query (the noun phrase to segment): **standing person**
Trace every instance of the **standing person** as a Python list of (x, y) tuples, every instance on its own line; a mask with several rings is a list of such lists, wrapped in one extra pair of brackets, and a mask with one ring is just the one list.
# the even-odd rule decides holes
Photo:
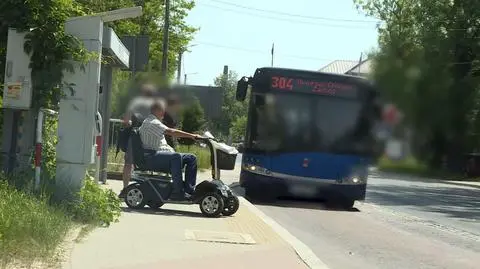
[[(147, 118), (150, 113), (150, 109), (153, 103), (156, 90), (155, 86), (151, 84), (143, 84), (140, 88), (140, 95), (131, 100), (127, 108), (127, 110), (123, 118), (123, 124), (127, 126), (126, 131), (129, 132), (132, 130), (129, 127), (139, 127), (142, 123), (145, 118)], [(123, 176), (123, 184), (124, 188), (119, 196), (123, 198), (125, 189), (128, 185), (130, 181), (133, 165), (133, 156), (131, 139), (128, 137), (128, 144), (126, 148), (124, 159)]]
[[(151, 107), (151, 113), (144, 121), (139, 129), (140, 137), (142, 141), (145, 155), (145, 163), (148, 168), (155, 171), (168, 171), (171, 173), (173, 182), (173, 190), (170, 198), (173, 200), (183, 200), (188, 199), (193, 193), (196, 185), (197, 165), (197, 158), (194, 154), (177, 153), (166, 143), (165, 135), (181, 138), (198, 139), (202, 136), (185, 132), (177, 129), (169, 128), (162, 122), (166, 109), (166, 103), (162, 100), (156, 100)], [(182, 179), (182, 171), (185, 166), (185, 183)]]
[[(169, 128), (175, 129), (178, 128), (178, 122), (175, 118), (179, 116), (178, 114), (180, 111), (180, 100), (174, 95), (170, 95), (167, 99), (167, 106), (162, 122)], [(168, 145), (174, 149), (176, 149), (177, 143), (176, 138), (172, 136), (166, 136), (166, 140)]]

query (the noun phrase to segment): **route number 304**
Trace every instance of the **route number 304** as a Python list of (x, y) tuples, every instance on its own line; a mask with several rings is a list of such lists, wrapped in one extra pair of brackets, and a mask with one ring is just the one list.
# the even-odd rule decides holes
[(284, 90), (293, 90), (293, 79), (285, 78), (286, 77), (281, 77), (273, 76), (272, 79), (271, 87), (274, 88)]

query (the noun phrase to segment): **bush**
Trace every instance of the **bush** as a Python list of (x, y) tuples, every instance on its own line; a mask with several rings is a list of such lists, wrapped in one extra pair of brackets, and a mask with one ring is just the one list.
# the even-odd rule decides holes
[(103, 188), (94, 182), (93, 178), (87, 176), (85, 180), (84, 185), (79, 194), (79, 200), (72, 205), (71, 209), (75, 220), (86, 224), (101, 225), (109, 226), (112, 222), (116, 222), (120, 216), (121, 212), (121, 201), (118, 197), (112, 190)]
[(57, 247), (62, 241), (72, 224), (71, 219), (65, 212), (57, 207), (50, 206), (46, 197), (37, 197), (20, 191), (8, 184), (5, 178), (1, 176), (0, 184), (0, 267), (13, 261), (27, 264), (38, 259), (47, 260), (54, 255)]
[(240, 117), (236, 119), (233, 123), (231, 128), (230, 129), (230, 133), (232, 136), (233, 141), (243, 141), (246, 129), (247, 123), (247, 116), (240, 116)]
[[(192, 133), (196, 133), (200, 131), (204, 127), (205, 123), (205, 118), (203, 109), (198, 99), (194, 98), (189, 106), (182, 112), (181, 129), (186, 132)], [(187, 139), (179, 138), (178, 141), (181, 144), (187, 145), (191, 145), (195, 142), (191, 139)]]

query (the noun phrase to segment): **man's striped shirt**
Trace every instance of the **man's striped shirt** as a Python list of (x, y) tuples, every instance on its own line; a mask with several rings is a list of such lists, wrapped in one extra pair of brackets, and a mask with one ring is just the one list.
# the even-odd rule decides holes
[(161, 122), (154, 114), (150, 114), (143, 122), (139, 129), (140, 135), (144, 148), (157, 151), (163, 151), (174, 152), (173, 148), (168, 145), (165, 138), (165, 131), (169, 128)]

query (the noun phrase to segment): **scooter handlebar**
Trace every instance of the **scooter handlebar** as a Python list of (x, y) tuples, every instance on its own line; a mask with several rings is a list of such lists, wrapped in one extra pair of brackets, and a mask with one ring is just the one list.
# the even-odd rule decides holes
[(217, 141), (215, 139), (206, 137), (203, 136), (203, 137), (196, 138), (196, 140), (201, 141), (208, 141), (212, 140), (213, 141)]

